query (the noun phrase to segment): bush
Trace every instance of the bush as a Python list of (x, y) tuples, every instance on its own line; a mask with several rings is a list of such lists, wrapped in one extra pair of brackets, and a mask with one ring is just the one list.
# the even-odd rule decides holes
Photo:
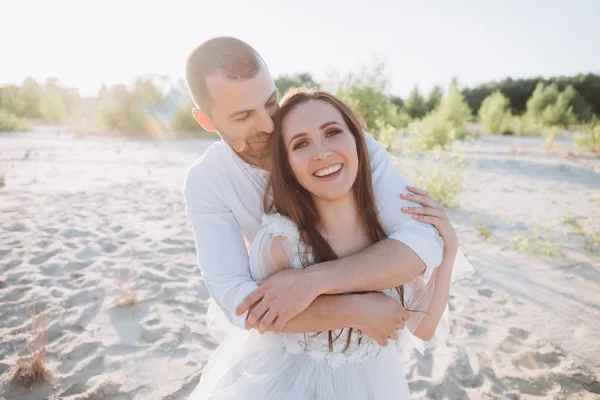
[(575, 98), (576, 93), (572, 86), (568, 86), (564, 91), (560, 92), (557, 85), (553, 84), (546, 86), (540, 82), (536, 87), (531, 97), (527, 102), (527, 117), (545, 126), (549, 126), (558, 125), (566, 127), (570, 124), (575, 123), (576, 119), (571, 102)]
[(427, 104), (425, 100), (419, 91), (418, 87), (415, 86), (406, 100), (403, 105), (403, 109), (411, 118), (416, 119), (421, 118), (425, 116), (429, 110)]
[(19, 131), (23, 131), (28, 130), (28, 126), (24, 121), (8, 111), (0, 108), (0, 132)]
[(56, 123), (60, 122), (64, 120), (67, 114), (66, 107), (60, 95), (61, 94), (51, 90), (48, 90), (43, 93), (40, 100), (40, 113), (43, 120), (52, 123)]
[(450, 85), (447, 96), (436, 111), (443, 120), (449, 124), (454, 132), (454, 138), (461, 139), (467, 137), (466, 127), (471, 118), (471, 110), (460, 91), (458, 91), (456, 82), (454, 79)]
[(462, 91), (466, 99), (472, 109), (477, 112), (485, 98), (496, 91), (501, 91), (509, 100), (513, 114), (520, 115), (526, 112), (526, 103), (533, 93), (538, 83), (544, 83), (545, 85), (556, 84), (559, 90), (563, 90), (570, 85), (575, 89), (575, 96), (571, 102), (574, 113), (579, 122), (585, 123), (590, 121), (594, 115), (600, 117), (600, 74), (580, 74), (572, 77), (553, 77), (546, 79), (539, 77), (520, 79), (507, 78), (499, 82), (490, 82), (481, 84), (473, 88), (467, 88)]
[(310, 73), (300, 73), (302, 74), (288, 75), (284, 75), (280, 76), (275, 79), (275, 84), (278, 90), (279, 98), (283, 97), (286, 93), (292, 89), (299, 87), (318, 87), (319, 85), (313, 78)]
[(439, 112), (432, 112), (420, 121), (414, 121), (409, 125), (408, 130), (412, 145), (416, 148), (421, 150), (438, 149), (445, 149), (449, 147), (456, 138), (454, 128)]
[(579, 147), (587, 149), (597, 154), (600, 154), (600, 123), (596, 122), (588, 125), (585, 130), (576, 137), (576, 142)]
[(384, 67), (384, 63), (376, 63), (373, 67), (369, 68), (365, 67), (358, 73), (351, 73), (344, 77), (338, 82), (334, 84), (334, 91), (347, 105), (356, 110), (363, 120), (367, 131), (373, 134), (376, 139), (380, 140), (380, 129), (389, 130), (389, 128), (401, 128), (407, 126), (409, 117), (401, 113), (386, 93), (389, 82), (383, 71)]
[(429, 152), (422, 157), (413, 149), (405, 148), (400, 158), (395, 158), (395, 162), (399, 168), (403, 171), (414, 185), (427, 191), (438, 201), (447, 208), (454, 208), (459, 206), (459, 197), (464, 189), (463, 182), (464, 164), (465, 160), (463, 155), (455, 152), (439, 151)]
[(430, 93), (429, 94), (426, 103), (427, 112), (430, 112), (436, 109), (440, 104), (442, 100), (443, 96), (443, 91), (441, 87), (439, 86), (434, 86)]
[(498, 91), (485, 98), (479, 110), (479, 117), (483, 126), (485, 133), (503, 135), (512, 131), (511, 122), (512, 118), (509, 106), (509, 100), (500, 92)]
[(544, 128), (542, 123), (536, 120), (526, 114), (519, 117), (513, 117), (510, 124), (513, 132), (517, 135), (522, 136), (540, 136)]

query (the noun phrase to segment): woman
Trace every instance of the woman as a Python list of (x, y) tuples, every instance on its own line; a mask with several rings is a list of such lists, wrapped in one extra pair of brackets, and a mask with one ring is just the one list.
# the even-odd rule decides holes
[[(372, 186), (368, 152), (360, 124), (350, 109), (328, 92), (299, 89), (285, 96), (276, 119), (277, 131), (271, 141), (271, 151), (273, 163), (265, 195), (263, 224), (252, 245), (250, 256), (251, 276), (258, 281), (284, 268), (300, 268), (360, 251), (386, 237), (378, 218)], [(304, 333), (260, 334), (255, 331), (232, 331), (213, 354), (191, 399), (389, 399), (409, 399), (410, 395), (400, 357), (394, 342), (384, 348), (352, 326), (338, 331)], [(413, 210), (406, 210), (421, 219), (424, 212), (437, 220), (425, 221), (438, 225), (445, 243), (443, 262), (427, 280), (422, 275), (409, 285), (388, 290), (386, 294), (396, 299), (413, 312), (407, 326), (414, 337), (427, 341), (433, 337), (446, 307), (453, 266), (458, 247), (455, 233), (435, 210)], [(413, 189), (414, 197), (427, 195)]]

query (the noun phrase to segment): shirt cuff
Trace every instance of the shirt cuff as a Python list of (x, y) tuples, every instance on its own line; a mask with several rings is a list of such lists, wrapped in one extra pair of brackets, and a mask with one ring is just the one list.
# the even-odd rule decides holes
[(392, 232), (389, 238), (402, 242), (417, 254), (427, 267), (423, 276), (425, 283), (428, 282), (434, 269), (438, 267), (441, 263), (443, 254), (443, 239), (439, 236), (434, 236), (428, 233), (422, 233), (403, 229)]

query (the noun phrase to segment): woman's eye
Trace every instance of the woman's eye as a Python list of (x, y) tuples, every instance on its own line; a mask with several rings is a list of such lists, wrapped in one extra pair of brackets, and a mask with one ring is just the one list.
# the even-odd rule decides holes
[(340, 129), (335, 129), (328, 131), (326, 134), (327, 137), (334, 136), (342, 132)]
[(307, 144), (307, 142), (303, 141), (299, 142), (298, 142), (293, 146), (293, 150), (297, 150), (306, 146)]

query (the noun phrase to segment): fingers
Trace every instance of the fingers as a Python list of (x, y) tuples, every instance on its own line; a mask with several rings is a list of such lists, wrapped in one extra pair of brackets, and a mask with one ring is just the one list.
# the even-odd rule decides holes
[(441, 228), (442, 220), (436, 217), (425, 216), (421, 215), (415, 215), (414, 214), (413, 219), (432, 225), (440, 230)]
[(405, 200), (411, 201), (422, 205), (428, 207), (441, 211), (446, 212), (443, 206), (433, 199), (425, 196), (409, 193), (404, 193), (399, 196)]
[(248, 295), (236, 309), (235, 313), (238, 316), (242, 315), (245, 312), (254, 304), (261, 300), (264, 294), (260, 287)]
[(271, 308), (265, 314), (260, 322), (259, 326), (259, 330), (264, 333), (265, 332), (269, 331), (273, 323), (277, 316), (276, 311), (275, 311)]
[(408, 185), (407, 187), (406, 185), (407, 190), (411, 192), (412, 193), (426, 197), (432, 200), (437, 202), (434, 197), (425, 190), (412, 186)]
[(276, 333), (281, 333), (285, 326), (285, 324), (281, 318), (277, 318), (274, 323), (273, 326), (273, 331)]
[(402, 211), (409, 214), (413, 214), (426, 215), (436, 217), (442, 219), (447, 218), (447, 214), (444, 213), (435, 209), (428, 207), (404, 207), (403, 206)]
[(268, 310), (268, 306), (265, 301), (261, 301), (261, 302), (257, 304), (255, 308), (249, 314), (246, 320), (246, 325), (247, 329), (249, 329), (256, 326), (259, 319), (265, 315)]

